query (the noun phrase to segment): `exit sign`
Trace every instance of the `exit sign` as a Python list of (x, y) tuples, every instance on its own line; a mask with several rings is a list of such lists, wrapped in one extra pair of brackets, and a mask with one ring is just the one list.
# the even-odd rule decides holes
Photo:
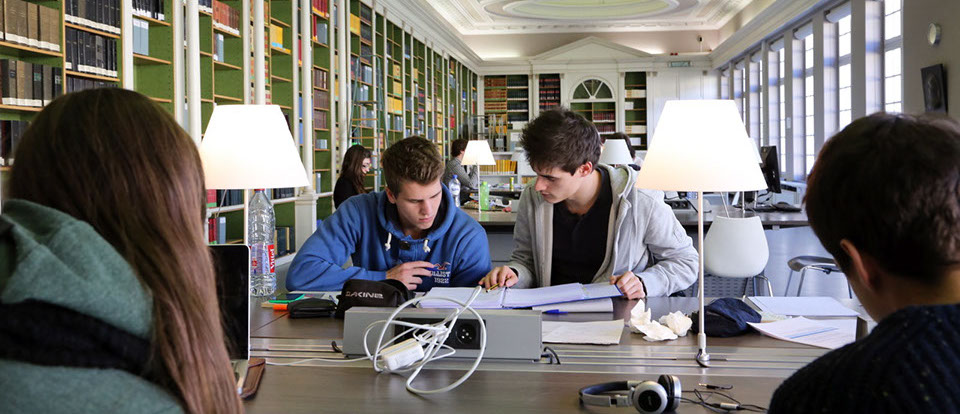
[(669, 67), (690, 67), (691, 65), (691, 61), (670, 61), (669, 63)]

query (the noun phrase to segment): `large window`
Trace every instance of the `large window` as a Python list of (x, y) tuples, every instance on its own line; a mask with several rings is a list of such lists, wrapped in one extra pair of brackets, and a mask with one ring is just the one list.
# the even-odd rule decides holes
[(815, 132), (814, 95), (815, 91), (814, 82), (814, 37), (811, 33), (803, 39), (804, 57), (804, 144), (804, 150), (805, 170), (808, 175), (812, 168), (815, 157)]
[(884, 7), (884, 96), (884, 111), (889, 112), (902, 112), (902, 107), (902, 11), (902, 0), (884, 0)]
[(849, 15), (838, 20), (838, 53), (839, 57), (838, 61), (839, 65), (838, 76), (838, 96), (839, 100), (838, 113), (838, 130), (842, 129), (851, 122), (852, 108), (851, 49), (851, 18)]

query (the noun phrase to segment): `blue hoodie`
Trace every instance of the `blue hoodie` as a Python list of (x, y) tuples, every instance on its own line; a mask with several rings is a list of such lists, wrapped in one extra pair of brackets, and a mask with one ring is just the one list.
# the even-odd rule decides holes
[[(404, 234), (396, 222), (396, 208), (389, 203), (385, 192), (362, 194), (347, 199), (308, 239), (296, 255), (287, 274), (286, 283), (287, 290), (340, 291), (348, 279), (385, 280), (387, 270), (406, 262), (426, 261), (435, 265), (431, 277), (423, 277), (418, 291), (425, 291), (434, 286), (475, 286), (491, 267), (487, 237), (482, 227), (471, 217), (453, 205), (452, 195), (444, 185), (442, 203), (433, 229), (422, 239), (415, 239)], [(341, 267), (350, 255), (354, 265), (345, 269)], [(388, 207), (393, 214), (392, 220), (387, 217)]]

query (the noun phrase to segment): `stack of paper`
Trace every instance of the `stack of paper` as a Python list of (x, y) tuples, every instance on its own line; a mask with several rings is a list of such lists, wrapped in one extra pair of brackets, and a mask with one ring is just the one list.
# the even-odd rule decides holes
[[(606, 298), (622, 295), (616, 285), (602, 284), (587, 284), (572, 283), (561, 285), (530, 289), (498, 289), (488, 292), (482, 292), (471, 306), (477, 309), (520, 308), (593, 299)], [(466, 302), (474, 292), (475, 288), (455, 288), (435, 287), (428, 292), (420, 303), (420, 307), (427, 308), (451, 308), (460, 306), (451, 302), (435, 299), (439, 297), (451, 298)]]
[(542, 342), (549, 343), (588, 344), (611, 345), (619, 344), (624, 325), (622, 320), (615, 320), (611, 321), (587, 322), (556, 322), (546, 321), (542, 322)]
[(855, 317), (859, 315), (858, 312), (844, 306), (834, 298), (830, 297), (770, 297), (763, 296), (759, 297), (748, 297), (760, 310), (780, 315), (795, 316), (840, 317)]
[(780, 321), (767, 323), (748, 323), (763, 334), (777, 339), (829, 349), (835, 349), (852, 342), (855, 340), (855, 323), (848, 326), (840, 326), (807, 319), (803, 317), (798, 317)]

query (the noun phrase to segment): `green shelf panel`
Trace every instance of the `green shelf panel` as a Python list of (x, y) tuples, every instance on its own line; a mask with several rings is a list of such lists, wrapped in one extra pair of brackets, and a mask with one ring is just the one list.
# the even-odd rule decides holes
[(334, 210), (333, 205), (333, 201), (332, 197), (323, 197), (318, 199), (317, 206), (317, 218), (321, 220), (325, 219), (331, 215)]
[(244, 66), (243, 57), (243, 39), (225, 34), (224, 35), (224, 62), (241, 68)]
[(214, 105), (212, 102), (201, 102), (201, 119), (202, 131), (205, 131), (213, 111)]
[(172, 100), (174, 87), (173, 70), (172, 65), (134, 64), (134, 89), (139, 92), (148, 96)]
[(233, 211), (220, 214), (220, 217), (226, 217), (226, 240), (234, 240), (243, 239), (244, 236), (243, 231), (243, 209), (238, 211)]
[[(277, 53), (271, 54), (270, 63), (271, 76), (272, 75), (278, 76), (292, 81), (293, 78), (292, 55), (288, 55)], [(292, 89), (292, 82), (285, 82), (277, 80), (271, 80), (271, 83), (274, 87), (288, 83)]]
[(201, 13), (199, 21), (199, 46), (202, 53), (213, 54), (213, 21), (212, 17)]
[(243, 100), (243, 71), (230, 68), (224, 68), (221, 66), (217, 66), (214, 75), (215, 95), (232, 97)]
[[(274, 0), (270, 2), (270, 17), (280, 21), (289, 26), (292, 27), (292, 19), (293, 15), (291, 2), (287, 0)], [(290, 45), (288, 33), (292, 30), (288, 27), (284, 27), (284, 45)]]
[(210, 100), (214, 99), (213, 94), (214, 94), (213, 87), (213, 58), (209, 56), (200, 55), (200, 65), (201, 73), (200, 77), (201, 81), (201, 98), (204, 99)]
[(293, 202), (274, 204), (275, 218), (275, 227), (291, 227), (295, 228), (295, 203)]

